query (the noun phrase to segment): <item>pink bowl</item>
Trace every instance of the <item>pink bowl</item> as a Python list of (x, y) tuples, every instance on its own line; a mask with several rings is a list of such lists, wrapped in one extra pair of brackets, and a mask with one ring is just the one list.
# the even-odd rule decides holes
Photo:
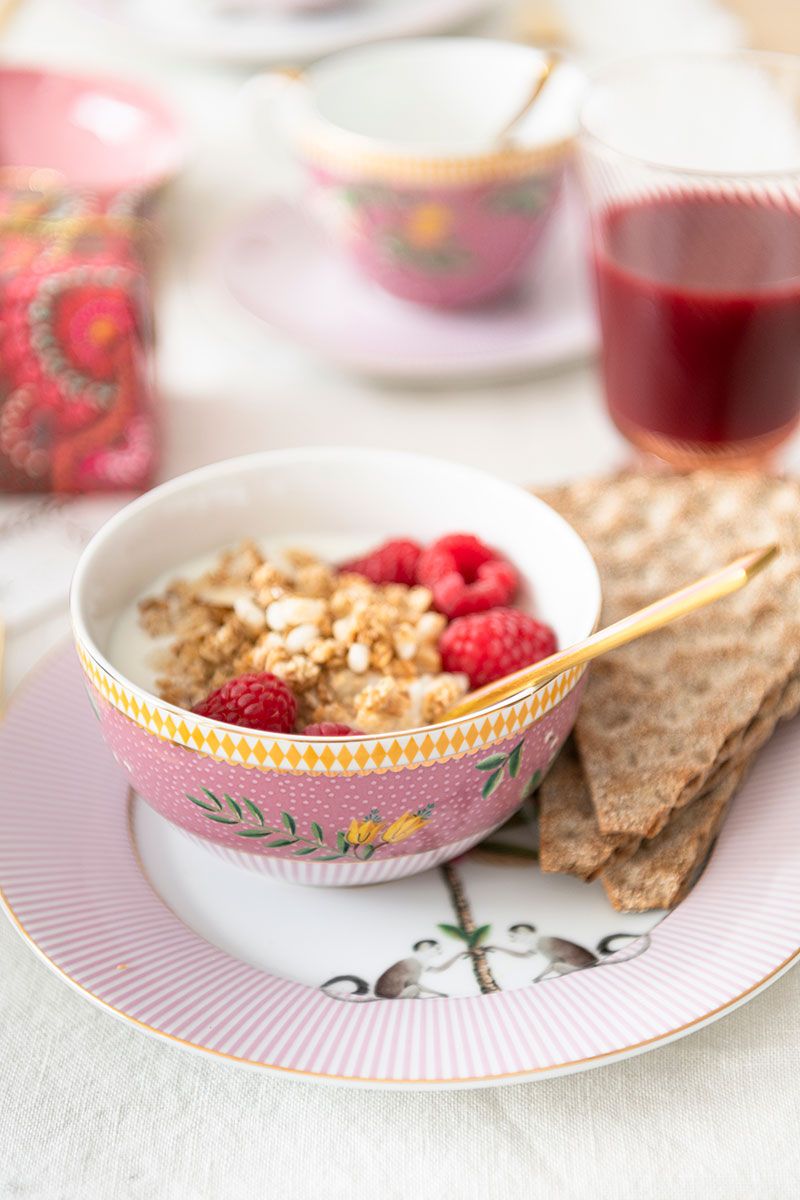
[(184, 153), (184, 136), (176, 117), (160, 99), (138, 85), (116, 79), (68, 74), (41, 68), (4, 66), (0, 71), (0, 167), (47, 168), (57, 172), (65, 184), (107, 194), (131, 189), (148, 190), (160, 185), (177, 170)]
[(108, 743), (137, 791), (163, 816), (210, 847), (242, 864), (298, 883), (364, 884), (415, 873), (461, 853), (503, 822), (519, 806), (527, 788), (544, 774), (574, 724), (585, 676), (568, 671), (531, 696), (497, 705), (474, 717), (408, 732), (330, 740), (256, 732), (219, 724), (165, 704), (120, 671), (106, 653), (119, 612), (167, 570), (179, 574), (183, 563), (245, 537), (278, 537), (296, 545), (321, 533), (358, 535), (366, 545), (400, 532), (425, 540), (460, 527), (473, 530), (517, 563), (525, 583), (526, 599), (555, 628), (561, 645), (589, 635), (599, 613), (600, 589), (594, 562), (576, 533), (553, 511), (528, 493), (472, 469), (417, 456), (365, 450), (313, 449), (259, 454), (201, 469), (162, 486), (133, 502), (102, 529), (82, 555), (73, 583), (71, 606), (75, 638), (91, 698)]

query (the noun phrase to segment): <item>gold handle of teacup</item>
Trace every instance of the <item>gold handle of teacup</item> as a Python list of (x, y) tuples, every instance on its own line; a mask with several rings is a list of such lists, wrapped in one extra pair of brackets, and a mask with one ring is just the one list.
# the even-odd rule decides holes
[(522, 699), (563, 672), (586, 663), (620, 646), (635, 640), (732, 593), (743, 587), (779, 554), (779, 546), (772, 544), (741, 556), (726, 566), (664, 597), (573, 645), (472, 692), (445, 714), (443, 721), (463, 717), (513, 697)]

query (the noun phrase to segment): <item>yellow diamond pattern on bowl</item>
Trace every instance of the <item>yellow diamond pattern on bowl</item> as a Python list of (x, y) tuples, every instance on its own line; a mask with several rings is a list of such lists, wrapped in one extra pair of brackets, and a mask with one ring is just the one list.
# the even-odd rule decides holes
[(232, 736), (224, 726), (213, 727), (207, 720), (163, 706), (129, 689), (100, 667), (80, 644), (77, 651), (89, 683), (105, 700), (140, 727), (163, 739), (199, 753), (234, 764), (266, 770), (311, 772), (326, 775), (394, 770), (409, 766), (429, 765), (478, 750), (525, 730), (529, 725), (556, 706), (577, 684), (585, 668), (575, 668), (560, 675), (529, 699), (518, 702), (510, 708), (478, 718), (467, 718), (426, 734), (386, 734), (360, 742), (354, 750), (353, 743), (311, 743), (269, 733)]

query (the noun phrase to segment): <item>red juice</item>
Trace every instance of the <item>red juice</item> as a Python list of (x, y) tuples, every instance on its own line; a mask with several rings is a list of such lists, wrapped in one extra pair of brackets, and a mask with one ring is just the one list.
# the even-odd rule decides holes
[(617, 426), (634, 443), (678, 464), (708, 457), (759, 457), (789, 435), (800, 415), (800, 212), (778, 202), (696, 193), (679, 193), (618, 205), (600, 217), (594, 236), (598, 295), (603, 335), (603, 366), (608, 407)]

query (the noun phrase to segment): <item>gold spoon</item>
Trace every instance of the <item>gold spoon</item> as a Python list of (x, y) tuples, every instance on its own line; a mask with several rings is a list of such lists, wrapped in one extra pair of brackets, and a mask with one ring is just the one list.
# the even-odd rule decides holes
[[(496, 134), (496, 140), (500, 148), (507, 145), (516, 127), (528, 113), (538, 99), (560, 61), (560, 56), (554, 51), (546, 54), (536, 79), (521, 105)], [(303, 67), (288, 66), (275, 69), (269, 74), (283, 76), (287, 81), (296, 82), (307, 79)], [(4, 0), (0, 0), (0, 9)], [(2, 15), (0, 10), (0, 21)]]
[(513, 131), (518, 124), (528, 113), (540, 96), (559, 61), (558, 55), (554, 53), (549, 53), (544, 60), (538, 76), (531, 90), (522, 105), (500, 130), (497, 135), (497, 141), (502, 144), (508, 142)]
[(726, 566), (651, 604), (577, 643), (470, 693), (446, 713), (443, 720), (463, 717), (512, 697), (521, 699), (565, 671), (588, 662), (611, 650), (636, 639), (740, 589), (778, 555), (780, 549), (775, 543), (741, 556)]

